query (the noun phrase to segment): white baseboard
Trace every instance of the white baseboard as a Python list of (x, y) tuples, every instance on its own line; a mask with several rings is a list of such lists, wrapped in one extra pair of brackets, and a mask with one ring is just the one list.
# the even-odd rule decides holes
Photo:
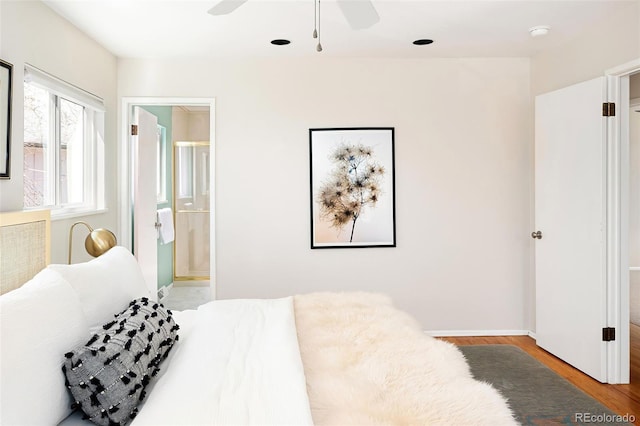
[(525, 335), (533, 337), (531, 331), (525, 330), (425, 330), (425, 333), (435, 337), (460, 337), (483, 336), (514, 336)]

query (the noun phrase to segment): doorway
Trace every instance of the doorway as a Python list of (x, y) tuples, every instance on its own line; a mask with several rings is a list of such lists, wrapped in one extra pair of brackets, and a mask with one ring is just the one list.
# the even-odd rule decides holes
[[(603, 257), (605, 264), (602, 285), (593, 288), (601, 295), (602, 302), (606, 303), (605, 311), (599, 311), (601, 325), (593, 329), (596, 334), (602, 331), (601, 338), (604, 346), (588, 352), (599, 356), (600, 376), (604, 378), (603, 382), (614, 384), (629, 383), (630, 350), (629, 291), (630, 269), (629, 243), (630, 237), (629, 219), (630, 151), (629, 136), (630, 76), (640, 72), (640, 59), (639, 59), (605, 71), (606, 86), (602, 92), (602, 119), (608, 121), (602, 132), (604, 143), (605, 165), (602, 181), (606, 184), (605, 221), (600, 229), (605, 228)], [(596, 314), (588, 309), (583, 316), (590, 319)], [(569, 334), (566, 340), (572, 342), (577, 339)], [(537, 296), (536, 307), (537, 312), (539, 305)], [(538, 339), (541, 331), (537, 329)]]
[(630, 359), (630, 383), (636, 387), (640, 387), (640, 72), (630, 76), (629, 127), (629, 249), (629, 275)]
[(630, 121), (631, 99), (640, 98), (640, 93), (636, 92), (639, 86), (635, 85), (636, 94), (631, 89), (631, 80), (640, 73), (640, 58), (605, 71), (608, 82), (608, 100), (618, 107), (619, 114), (611, 116), (613, 125), (608, 133), (609, 167), (612, 172), (607, 175), (611, 192), (608, 212), (608, 225), (612, 230), (607, 237), (608, 246), (612, 249), (611, 254), (607, 260), (608, 270), (607, 291), (608, 319), (615, 326), (617, 338), (609, 348), (608, 357), (610, 383), (630, 383), (634, 385), (631, 381), (632, 330), (630, 328), (631, 287), (630, 282), (635, 271), (630, 270), (634, 265), (630, 264), (631, 258), (630, 253), (632, 236), (630, 219), (632, 214), (639, 214), (630, 210), (631, 182), (631, 164), (632, 158), (630, 154), (631, 143), (630, 138), (631, 125)]
[[(213, 200), (214, 196), (214, 100), (195, 98), (123, 98), (122, 115), (124, 126), (120, 147), (121, 198), (120, 231), (123, 245), (131, 249), (144, 271), (157, 270), (157, 278), (147, 279), (151, 293), (160, 299), (166, 296), (176, 286), (197, 285), (199, 294), (206, 290), (207, 300), (215, 299), (215, 237)], [(157, 120), (152, 141), (148, 139), (147, 144), (153, 143), (153, 149), (138, 153), (143, 134), (131, 135), (131, 127), (136, 119), (135, 109), (142, 109)], [(158, 194), (144, 211), (153, 213), (136, 217), (138, 205), (149, 193)], [(196, 142), (198, 147), (187, 162), (187, 152), (177, 151), (175, 146), (185, 142)], [(153, 182), (139, 183), (138, 178), (144, 169), (152, 169)], [(138, 229), (154, 226), (153, 238), (141, 238)], [(187, 265), (197, 267), (184, 273), (181, 260), (187, 254)], [(161, 217), (172, 226), (172, 233), (163, 232)], [(198, 214), (197, 220), (184, 212), (191, 206)], [(191, 164), (190, 168), (181, 172), (177, 165), (181, 157), (182, 165)], [(144, 252), (151, 251), (157, 252), (157, 256), (145, 256)], [(191, 188), (190, 200), (186, 200), (186, 188)], [(188, 183), (184, 180), (187, 176), (191, 177)]]

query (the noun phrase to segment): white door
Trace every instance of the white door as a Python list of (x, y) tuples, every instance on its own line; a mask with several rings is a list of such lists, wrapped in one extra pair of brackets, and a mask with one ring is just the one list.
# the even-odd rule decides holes
[(137, 259), (148, 287), (153, 298), (157, 297), (158, 284), (157, 273), (157, 232), (155, 227), (157, 206), (156, 176), (157, 172), (157, 117), (139, 107), (134, 107), (132, 124), (137, 125), (138, 135), (132, 136), (133, 160), (133, 211), (133, 251)]
[(607, 343), (603, 341), (603, 329), (606, 325), (606, 305), (607, 301), (605, 267), (606, 254), (605, 215), (605, 164), (606, 118), (602, 116), (602, 103), (605, 98), (606, 83), (603, 77), (535, 97), (535, 205), (536, 231), (541, 231), (541, 238), (536, 240), (536, 332), (538, 345), (601, 382), (607, 381)]

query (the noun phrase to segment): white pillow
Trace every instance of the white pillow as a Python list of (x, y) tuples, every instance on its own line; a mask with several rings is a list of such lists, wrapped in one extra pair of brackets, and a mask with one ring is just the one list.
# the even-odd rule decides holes
[(85, 343), (89, 336), (89, 326), (81, 308), (79, 299), (70, 285), (57, 272), (45, 269), (23, 286), (0, 297), (0, 425), (34, 425), (57, 424), (71, 413), (71, 397), (65, 386), (65, 377), (61, 369), (65, 359), (64, 354), (79, 345)]
[(151, 297), (136, 258), (125, 248), (117, 245), (101, 256), (88, 262), (69, 265), (52, 264), (47, 267), (58, 272), (71, 284), (79, 296), (83, 310), (91, 327), (100, 326), (112, 320), (114, 315), (125, 309), (132, 300), (141, 297)]

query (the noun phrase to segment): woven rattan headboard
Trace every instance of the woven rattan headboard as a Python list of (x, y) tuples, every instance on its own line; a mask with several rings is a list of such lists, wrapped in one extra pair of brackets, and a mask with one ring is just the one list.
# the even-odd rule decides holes
[(50, 263), (50, 210), (45, 210), (32, 211), (6, 212), (0, 213), (0, 295), (19, 287), (30, 279)]

